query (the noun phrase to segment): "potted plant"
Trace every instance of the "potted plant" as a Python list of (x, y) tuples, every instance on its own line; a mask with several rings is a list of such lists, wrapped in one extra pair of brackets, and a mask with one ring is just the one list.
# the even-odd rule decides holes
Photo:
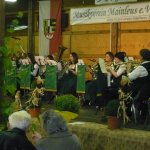
[(71, 120), (76, 118), (77, 116), (78, 118), (78, 114), (77, 114), (79, 111), (80, 107), (80, 103), (78, 99), (75, 96), (69, 94), (65, 95), (59, 96), (54, 99), (54, 107), (59, 114), (60, 112), (60, 116), (61, 114), (66, 120), (66, 121), (70, 122)]
[(30, 113), (31, 117), (38, 117), (40, 113), (41, 101), (41, 96), (44, 95), (44, 90), (45, 89), (36, 87), (29, 95), (29, 98), (26, 103), (26, 108), (29, 113)]
[(106, 114), (108, 117), (108, 128), (111, 129), (116, 129), (120, 128), (121, 124), (121, 118), (119, 117), (118, 116), (119, 100), (111, 100), (111, 102), (110, 100), (106, 106), (106, 110), (105, 108)]
[(64, 95), (56, 97), (54, 101), (54, 105), (57, 110), (64, 111), (68, 111), (76, 113), (80, 112), (79, 111), (80, 105), (79, 101), (75, 96), (68, 94), (66, 95)]

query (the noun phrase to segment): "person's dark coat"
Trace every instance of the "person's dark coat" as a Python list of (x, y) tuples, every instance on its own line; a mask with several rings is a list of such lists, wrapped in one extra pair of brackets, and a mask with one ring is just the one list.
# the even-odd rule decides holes
[(9, 131), (5, 131), (0, 133), (0, 150), (36, 150), (36, 149), (28, 139), (26, 136), (25, 131), (22, 130), (17, 128), (15, 128)]

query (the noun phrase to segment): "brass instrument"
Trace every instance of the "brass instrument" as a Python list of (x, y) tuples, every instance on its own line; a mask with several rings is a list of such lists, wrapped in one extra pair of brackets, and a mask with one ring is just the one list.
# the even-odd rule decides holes
[(67, 48), (61, 45), (60, 45), (58, 49), (57, 62), (61, 62), (62, 58), (64, 52)]
[(66, 61), (61, 61), (62, 69), (59, 73), (58, 79), (61, 79), (64, 75), (64, 74), (69, 72), (69, 64), (71, 64)]
[(130, 73), (131, 72), (140, 65), (140, 62), (134, 61), (133, 62), (129, 62), (127, 65), (127, 73)]
[(98, 68), (98, 64), (96, 64), (98, 63), (94, 64), (90, 66), (92, 77), (93, 80), (96, 80), (97, 78)]
[(130, 63), (133, 64), (138, 64), (142, 62), (139, 61), (126, 61), (128, 62), (123, 62), (116, 65), (128, 64)]
[(67, 48), (61, 45), (60, 45), (58, 50), (57, 61), (58, 62), (62, 63), (61, 64), (62, 69), (58, 72), (58, 79), (61, 79), (65, 73), (68, 67), (68, 63), (66, 61), (62, 60), (62, 57), (64, 52)]
[(89, 65), (90, 71), (88, 72), (90, 72), (92, 76), (92, 80), (96, 80), (97, 79), (98, 67), (99, 67), (97, 61), (93, 59), (89, 59), (90, 61), (94, 62), (96, 62), (91, 65)]
[(126, 64), (127, 68), (127, 74), (131, 72), (137, 67), (138, 67), (141, 62), (139, 61), (130, 61), (126, 62), (123, 62), (116, 65), (119, 65)]

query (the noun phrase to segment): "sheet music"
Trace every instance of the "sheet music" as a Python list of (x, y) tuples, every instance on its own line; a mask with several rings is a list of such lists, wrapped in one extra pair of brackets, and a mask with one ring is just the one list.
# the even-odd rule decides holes
[(99, 63), (102, 73), (107, 73), (107, 71), (105, 65), (104, 59), (100, 58), (99, 59)]
[(45, 60), (44, 56), (35, 56), (35, 61), (36, 61), (38, 65), (45, 65)]
[(25, 65), (29, 65), (30, 63), (28, 59), (22, 59), (21, 62), (21, 64)]
[(47, 64), (50, 65), (57, 65), (57, 62), (53, 60), (47, 60)]
[(83, 59), (78, 59), (78, 65), (84, 65), (84, 63)]

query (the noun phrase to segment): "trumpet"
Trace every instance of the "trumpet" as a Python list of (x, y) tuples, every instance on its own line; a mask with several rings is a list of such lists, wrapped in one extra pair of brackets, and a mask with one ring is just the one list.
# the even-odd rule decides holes
[(127, 73), (128, 73), (132, 72), (135, 68), (139, 66), (141, 62), (139, 61), (130, 61), (126, 62), (123, 62), (115, 65), (121, 65), (125, 64), (127, 68)]
[[(96, 80), (97, 79), (98, 65), (97, 61), (95, 59), (87, 59), (94, 63), (92, 65), (88, 65), (88, 68), (86, 69), (88, 72), (90, 72), (91, 75), (92, 75), (92, 80)], [(88, 69), (89, 68), (89, 69)]]
[(138, 65), (142, 62), (138, 61), (129, 61), (125, 62), (122, 62), (115, 65), (129, 64), (138, 64)]
[(92, 63), (94, 64), (87, 66), (90, 68), (89, 72), (91, 73), (93, 81), (94, 80), (96, 80), (98, 75), (97, 76), (98, 70), (98, 64), (96, 60), (89, 60), (96, 63)]

